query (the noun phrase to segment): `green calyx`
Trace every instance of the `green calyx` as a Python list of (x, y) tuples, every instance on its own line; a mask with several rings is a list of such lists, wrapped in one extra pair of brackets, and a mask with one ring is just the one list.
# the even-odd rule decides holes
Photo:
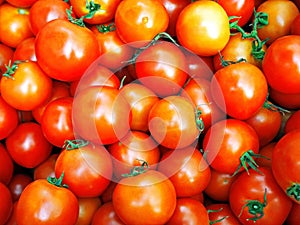
[(205, 127), (204, 123), (201, 117), (202, 111), (200, 109), (196, 108), (195, 113), (195, 117), (196, 125), (198, 129), (200, 132), (201, 133), (204, 131)]
[(147, 170), (148, 172), (149, 166), (147, 162), (143, 160), (138, 159), (136, 159), (142, 163), (140, 166), (135, 166), (132, 168), (128, 174), (122, 174), (122, 177), (133, 177), (146, 172)]
[(2, 76), (12, 79), (14, 79), (14, 77), (13, 76), (18, 68), (18, 66), (21, 62), (22, 63), (27, 61), (19, 60), (18, 60), (14, 61), (14, 62), (11, 66), (11, 62), (10, 60), (8, 65), (5, 65), (6, 69), (6, 71)]
[[(217, 220), (211, 221), (209, 221), (209, 225), (217, 224), (218, 223), (222, 221), (227, 218), (229, 217), (227, 216), (225, 216)], [(208, 214), (210, 213), (219, 212), (223, 210), (223, 208), (221, 208), (217, 210), (207, 210)]]
[(47, 179), (47, 180), (49, 183), (58, 187), (68, 188), (68, 185), (67, 184), (63, 184), (64, 172), (63, 172), (59, 178), (54, 177), (50, 177), (50, 175)]
[(82, 147), (86, 146), (90, 143), (88, 141), (79, 139), (74, 139), (76, 140), (66, 140), (64, 143), (63, 148), (67, 150), (71, 150), (78, 149)]
[(111, 23), (107, 25), (101, 24), (102, 25), (98, 25), (96, 26), (97, 30), (101, 33), (106, 33), (111, 32), (116, 30), (116, 28), (115, 23)]
[(222, 55), (220, 51), (219, 50), (219, 54), (222, 67), (224, 67), (228, 66), (232, 64), (238, 64), (236, 63), (246, 62), (246, 59), (242, 58), (236, 61), (226, 60), (225, 60), (223, 55)]
[(298, 202), (300, 203), (300, 184), (298, 183), (294, 183), (288, 188), (287, 188), (286, 192), (289, 197), (294, 199)]

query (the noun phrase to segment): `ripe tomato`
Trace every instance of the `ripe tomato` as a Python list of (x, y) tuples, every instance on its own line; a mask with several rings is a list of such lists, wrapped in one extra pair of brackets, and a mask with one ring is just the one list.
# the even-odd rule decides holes
[(52, 80), (44, 73), (36, 62), (29, 61), (27, 62), (18, 62), (12, 65), (10, 70), (9, 68), (7, 71), (9, 73), (1, 78), (1, 94), (4, 100), (10, 105), (15, 108), (19, 110), (30, 111), (37, 107), (43, 103), (49, 98), (51, 94), (52, 84)]
[(10, 190), (9, 189), (7, 186), (0, 182), (0, 200), (1, 198), (0, 207), (0, 212), (1, 210), (0, 217), (0, 224), (5, 224), (6, 222), (9, 218), (12, 212), (13, 208), (13, 202)]
[(200, 134), (200, 131), (196, 122), (196, 113), (194, 108), (191, 102), (184, 97), (178, 96), (169, 96), (160, 100), (154, 104), (149, 113), (148, 120), (149, 131), (153, 137), (159, 144), (163, 146), (171, 149), (182, 148), (186, 147), (194, 143)]
[(7, 45), (0, 43), (0, 75), (2, 76), (3, 72), (4, 74), (6, 70), (6, 67), (4, 66), (8, 65), (10, 60), (12, 60), (14, 52), (13, 48), (7, 46)]
[(17, 224), (16, 219), (16, 215), (17, 205), (18, 201), (17, 201), (13, 203), (13, 209), (11, 214), (9, 218), (5, 224), (6, 225), (15, 225)]
[(177, 197), (191, 197), (202, 193), (202, 192), (207, 186), (210, 180), (211, 174), (210, 168), (203, 157), (199, 150), (193, 147), (188, 147), (186, 148), (172, 151), (168, 151), (162, 155), (161, 159), (158, 166), (158, 170), (167, 176), (173, 184), (175, 188)]
[(33, 174), (33, 178), (34, 180), (41, 179), (45, 179), (48, 177), (55, 177), (55, 163), (58, 156), (58, 153), (53, 153), (55, 154), (52, 154), (43, 162), (36, 167), (34, 169)]
[(209, 219), (212, 223), (218, 221), (220, 221), (215, 224), (222, 225), (241, 225), (241, 224), (236, 216), (235, 216), (230, 207), (229, 204), (225, 203), (214, 203), (209, 205), (205, 208), (209, 211)]
[(299, 190), (300, 186), (299, 170), (300, 170), (299, 162), (300, 154), (298, 150), (299, 143), (300, 139), (300, 129), (298, 129), (289, 132), (282, 137), (280, 139), (277, 143), (273, 151), (272, 160), (272, 170), (275, 178), (277, 182), (287, 196), (295, 202), (299, 204), (300, 202)]
[(270, 95), (270, 99), (276, 103), (280, 106), (287, 109), (291, 109), (296, 110), (299, 108), (300, 108), (300, 93), (292, 94), (283, 93), (276, 90), (272, 88), (270, 88), (269, 91)]
[(10, 47), (15, 48), (21, 41), (25, 39), (33, 36), (33, 34), (30, 27), (29, 18), (29, 9), (16, 7), (8, 3), (3, 3), (5, 4), (0, 5), (0, 16), (1, 14), (0, 21), (0, 42)]
[(294, 202), (291, 210), (286, 220), (286, 223), (289, 225), (297, 225), (299, 223), (300, 219), (300, 204), (295, 203)]
[(99, 207), (97, 211), (95, 213), (93, 217), (91, 225), (102, 225), (109, 224), (120, 225), (124, 225), (124, 224), (117, 215), (114, 209), (113, 204), (112, 202), (107, 202)]
[(101, 205), (101, 201), (100, 198), (96, 197), (92, 197), (94, 198), (78, 198), (79, 208), (79, 213), (77, 223), (76, 221), (75, 225), (87, 225), (91, 224), (93, 219), (94, 215), (98, 209)]
[(5, 0), (12, 5), (17, 6), (15, 7), (26, 8), (31, 7), (37, 0)]
[(268, 85), (265, 77), (262, 71), (257, 67), (249, 63), (245, 62), (235, 64), (231, 64), (217, 71), (211, 81), (211, 85), (212, 95), (214, 100), (219, 107), (230, 116), (236, 119), (244, 120), (249, 118), (253, 116), (263, 105), (267, 97), (268, 91)]
[(124, 177), (116, 186), (113, 193), (112, 203), (116, 213), (125, 224), (137, 225), (144, 224), (165, 224), (170, 219), (174, 212), (176, 205), (176, 194), (175, 189), (171, 181), (164, 175), (162, 173), (155, 170), (148, 170), (135, 176)]
[(228, 17), (225, 10), (217, 3), (213, 1), (195, 1), (184, 8), (179, 15), (177, 20), (176, 27), (176, 33), (179, 43), (196, 54), (202, 56), (211, 56), (216, 54), (224, 48), (228, 41), (230, 36), (230, 30), (229, 26)]
[(29, 37), (20, 42), (16, 48), (13, 55), (13, 60), (11, 61), (21, 60), (25, 60), (36, 61), (35, 50), (35, 46), (34, 48), (35, 42), (35, 37)]
[(100, 55), (97, 39), (92, 31), (85, 27), (81, 27), (64, 19), (56, 19), (49, 22), (41, 29), (36, 37), (35, 47), (37, 62), (45, 72), (47, 74), (52, 78), (63, 81), (72, 81), (80, 79), (84, 72), (93, 61), (97, 59)]
[(52, 150), (52, 146), (43, 135), (42, 129), (40, 125), (36, 123), (32, 122), (26, 122), (18, 125), (18, 127), (14, 130), (12, 134), (5, 139), (5, 143), (8, 151), (13, 160), (18, 164), (26, 168), (33, 168), (37, 166), (41, 163), (48, 158)]
[(79, 211), (79, 206), (77, 197), (68, 189), (62, 186), (62, 177), (54, 182), (52, 177), (51, 183), (45, 179), (36, 180), (29, 184), (23, 191), (19, 199), (18, 204), (16, 215), (16, 220), (18, 225), (38, 224), (57, 225), (55, 224), (74, 225), (76, 222), (78, 217)]
[(275, 225), (282, 225), (287, 217), (292, 206), (292, 202), (280, 188), (274, 178), (271, 169), (263, 166), (260, 170), (263, 173), (258, 173), (250, 168), (249, 175), (244, 170), (233, 183), (230, 190), (229, 203), (232, 210), (242, 224), (252, 224), (254, 223), (260, 225), (270, 224)]
[(18, 201), (19, 198), (21, 194), (27, 185), (32, 182), (32, 178), (28, 174), (22, 173), (17, 173), (16, 175), (15, 173), (11, 180), (9, 184), (8, 183), (8, 187), (12, 195), (12, 198), (14, 202)]
[(298, 14), (295, 18), (291, 24), (290, 29), (290, 33), (293, 35), (300, 35), (300, 14)]
[(8, 185), (11, 180), (13, 176), (14, 170), (14, 166), (13, 161), (6, 148), (7, 147), (2, 144), (0, 144), (0, 182), (6, 185)]
[(260, 148), (259, 153), (259, 154), (264, 157), (257, 158), (257, 160), (256, 161), (259, 166), (270, 167), (271, 167), (272, 163), (272, 156), (274, 148), (275, 148), (276, 142), (274, 141), (275, 142), (270, 142), (270, 143)]
[(60, 173), (64, 173), (64, 182), (68, 185), (70, 190), (78, 197), (96, 197), (102, 194), (103, 192), (108, 186), (112, 177), (112, 161), (109, 154), (106, 149), (102, 146), (96, 146), (92, 144), (86, 143), (82, 144), (71, 141), (67, 141), (65, 148), (61, 152), (56, 160), (55, 165), (55, 173), (57, 177)]
[(284, 133), (288, 133), (289, 132), (300, 128), (300, 110), (296, 110), (298, 111), (294, 111), (291, 115), (287, 120), (284, 127)]
[[(264, 58), (262, 64), (263, 71), (267, 79), (269, 86), (279, 92), (286, 94), (300, 94), (300, 88), (299, 90), (300, 82), (300, 76), (299, 63), (296, 59), (300, 56), (300, 36), (296, 35), (288, 35), (283, 37), (279, 38), (270, 45), (267, 50)], [(290, 74), (287, 77), (286, 74)]]

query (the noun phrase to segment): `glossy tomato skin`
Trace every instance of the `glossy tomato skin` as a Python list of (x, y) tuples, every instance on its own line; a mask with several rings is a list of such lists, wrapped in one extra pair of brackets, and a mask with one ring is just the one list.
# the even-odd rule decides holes
[(264, 157), (257, 158), (257, 160), (256, 161), (259, 166), (270, 167), (272, 166), (272, 157), (273, 151), (275, 147), (277, 142), (276, 141), (272, 141), (274, 142), (271, 142), (266, 145), (261, 147), (258, 153)]
[(36, 51), (37, 62), (45, 72), (47, 74), (52, 78), (62, 81), (72, 81), (80, 79), (83, 74), (90, 64), (100, 56), (100, 52), (96, 38), (92, 31), (85, 27), (81, 27), (66, 20), (62, 19), (57, 19), (47, 23), (40, 31), (36, 37), (35, 47)]
[(294, 111), (291, 115), (287, 120), (284, 127), (284, 132), (287, 133), (289, 132), (300, 128), (300, 110), (296, 110), (298, 111)]
[[(298, 62), (297, 58), (299, 57), (300, 53), (299, 49), (300, 45), (300, 36), (296, 35), (289, 35), (279, 38), (275, 41), (269, 46), (267, 51), (263, 60), (262, 67), (267, 80), (270, 87), (274, 89), (279, 92), (287, 94), (299, 94), (300, 92), (299, 88), (300, 82), (300, 72), (298, 68)], [(286, 76), (287, 73), (290, 76)]]
[(38, 0), (7, 0), (7, 2), (17, 7), (24, 8), (28, 8), (32, 6), (32, 4), (33, 4)]
[(242, 224), (253, 224), (253, 221), (249, 218), (253, 218), (255, 215), (249, 213), (249, 206), (243, 207), (247, 202), (253, 200), (262, 203), (264, 202), (264, 196), (266, 192), (266, 204), (263, 208), (263, 213), (262, 217), (256, 220), (255, 224), (267, 224), (282, 225), (287, 217), (292, 206), (292, 202), (280, 188), (274, 178), (271, 169), (266, 167), (261, 167), (260, 170), (263, 173), (258, 173), (252, 169), (249, 171), (250, 175), (248, 175), (244, 170), (231, 186), (229, 198), (229, 203), (232, 210)]
[(9, 189), (6, 185), (0, 182), (0, 196), (1, 200), (0, 207), (1, 212), (0, 217), (0, 224), (5, 224), (6, 222), (9, 218), (12, 212), (13, 208), (13, 202), (10, 190)]
[(286, 109), (288, 109), (297, 110), (300, 106), (300, 93), (292, 94), (283, 93), (276, 90), (272, 88), (269, 89), (270, 96), (270, 100), (271, 98), (273, 102)]
[(53, 153), (55, 154), (52, 154), (43, 162), (36, 167), (34, 169), (33, 174), (33, 178), (34, 180), (41, 179), (47, 179), (47, 177), (55, 177), (55, 163), (57, 158), (59, 154), (57, 153)]
[(16, 175), (15, 173), (11, 180), (8, 186), (12, 195), (13, 202), (19, 201), (18, 200), (21, 194), (27, 185), (31, 183), (32, 181), (32, 179), (30, 175), (23, 173), (17, 173)]
[(184, 8), (179, 15), (177, 20), (176, 27), (176, 35), (180, 44), (193, 52), (198, 55), (203, 56), (211, 56), (216, 54), (224, 48), (228, 41), (230, 36), (230, 32), (228, 20), (228, 17), (225, 10), (217, 3), (213, 1), (195, 1)]
[(102, 225), (109, 224), (120, 225), (124, 225), (124, 224), (117, 215), (114, 209), (113, 204), (111, 201), (109, 202), (104, 203), (106, 204), (101, 205), (95, 213), (93, 217), (91, 225)]
[(17, 65), (17, 68), (11, 77), (2, 77), (1, 82), (1, 94), (4, 100), (10, 105), (15, 108), (19, 110), (30, 111), (42, 104), (50, 97), (51, 93), (52, 85), (52, 81), (43, 71), (36, 62), (29, 61), (27, 62), (22, 62)]
[(257, 67), (249, 63), (245, 62), (240, 62), (242, 63), (232, 64), (227, 66), (217, 71), (211, 81), (211, 85), (212, 95), (214, 100), (219, 107), (230, 116), (233, 118), (243, 120), (247, 119), (254, 115), (263, 105), (267, 97), (268, 91), (268, 84), (263, 72)]
[(293, 21), (290, 27), (290, 33), (293, 35), (300, 35), (300, 25), (299, 27), (300, 23), (300, 14), (298, 14)]
[(34, 224), (42, 224), (53, 225), (57, 224), (74, 225), (77, 221), (79, 210), (78, 200), (74, 194), (71, 191), (64, 187), (58, 187), (54, 185), (49, 183), (46, 179), (41, 179), (34, 181), (27, 186), (22, 193), (18, 202), (17, 212), (16, 217), (17, 224), (23, 225)]
[(158, 0), (128, 0), (124, 1), (121, 1), (117, 8), (115, 15), (115, 21), (117, 32), (120, 38), (126, 43), (142, 41), (141, 43), (132, 43), (135, 45), (141, 46), (145, 45), (145, 41), (147, 42), (153, 39), (157, 34), (166, 30), (168, 26), (169, 22), (169, 17), (167, 12), (165, 8), (162, 3)]
[(91, 224), (93, 219), (94, 215), (98, 209), (101, 205), (101, 201), (99, 197), (94, 197), (92, 198), (78, 198), (79, 208), (79, 213), (77, 223), (76, 221), (75, 225), (87, 225)]
[(35, 50), (35, 37), (30, 37), (23, 40), (23, 41), (19, 43), (14, 52), (13, 57), (13, 62), (17, 60), (25, 60), (36, 61)]
[(149, 170), (136, 176), (123, 178), (115, 187), (112, 198), (112, 202), (116, 213), (125, 224), (139, 225), (140, 224), (164, 224), (171, 218), (176, 206), (176, 194), (174, 186), (168, 178), (160, 172), (153, 170)]
[(300, 220), (300, 204), (295, 203), (294, 202), (291, 210), (287, 218), (286, 223), (289, 225), (297, 225)]
[(216, 223), (218, 224), (221, 225), (241, 225), (240, 221), (238, 219), (234, 214), (231, 209), (229, 204), (227, 203), (214, 203), (209, 205), (205, 208), (208, 210), (209, 210), (213, 211), (209, 213), (209, 220), (213, 222), (214, 221), (215, 221), (222, 220)]
[(0, 182), (4, 184), (4, 185), (8, 185), (11, 180), (13, 176), (14, 170), (15, 167), (12, 159), (6, 148), (7, 147), (2, 144), (0, 144), (0, 175)]

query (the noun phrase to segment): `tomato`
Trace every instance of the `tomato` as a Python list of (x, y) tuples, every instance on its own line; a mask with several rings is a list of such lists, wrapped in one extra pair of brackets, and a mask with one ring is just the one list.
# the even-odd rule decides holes
[[(262, 63), (262, 68), (268, 82), (269, 86), (279, 92), (286, 94), (300, 94), (299, 85), (300, 87), (300, 72), (298, 68), (299, 66), (297, 59), (300, 57), (300, 36), (296, 35), (289, 35), (279, 38), (271, 44), (268, 48)], [(290, 76), (286, 76), (287, 73)]]
[(116, 188), (117, 183), (113, 180), (112, 180), (109, 185), (101, 195), (100, 198), (102, 203), (104, 203), (111, 202), (112, 200), (112, 196), (115, 186)]
[(64, 172), (64, 182), (68, 185), (70, 190), (78, 197), (84, 198), (89, 197), (96, 197), (102, 194), (103, 192), (108, 186), (112, 177), (112, 161), (110, 156), (106, 149), (102, 146), (96, 146), (92, 144), (86, 143), (79, 143), (72, 141), (67, 141), (64, 148), (56, 160), (55, 165), (55, 172), (56, 176)]
[(140, 131), (131, 131), (123, 138), (119, 141), (108, 146), (109, 153), (111, 154), (113, 161), (113, 166), (114, 170), (113, 171), (114, 177), (118, 180), (122, 178), (122, 174), (128, 173), (133, 166), (137, 166), (141, 165), (141, 161), (146, 161), (151, 169), (156, 169), (158, 163), (160, 159), (160, 151), (158, 147), (156, 142), (152, 138), (152, 137), (145, 133)]
[(6, 185), (8, 185), (11, 180), (13, 176), (14, 170), (14, 166), (13, 161), (8, 152), (5, 146), (1, 143), (0, 146), (0, 182)]
[(231, 64), (217, 71), (211, 81), (212, 96), (217, 105), (232, 118), (243, 120), (247, 119), (253, 116), (263, 105), (267, 97), (268, 91), (268, 84), (264, 75), (262, 71), (257, 67), (249, 63), (245, 62), (241, 62), (236, 64)]
[(5, 224), (6, 222), (9, 218), (12, 212), (13, 208), (13, 202), (12, 197), (10, 191), (7, 186), (0, 182), (0, 196), (1, 200), (0, 207), (1, 214), (0, 215), (0, 224)]
[(36, 180), (29, 184), (23, 191), (19, 199), (18, 204), (16, 215), (16, 220), (18, 225), (39, 224), (43, 224), (52, 225), (57, 224), (74, 225), (77, 220), (79, 212), (79, 205), (78, 200), (74, 194), (70, 190), (63, 186), (61, 178), (56, 181), (52, 178), (51, 183), (45, 179)]
[(175, 188), (177, 197), (191, 197), (195, 195), (200, 194), (207, 186), (210, 180), (211, 174), (210, 168), (203, 157), (199, 150), (192, 147), (187, 147), (187, 148), (171, 151), (165, 152), (162, 156), (158, 166), (158, 170), (167, 176), (173, 184)]
[(45, 72), (47, 74), (52, 78), (63, 81), (72, 81), (80, 79), (84, 72), (92, 62), (99, 57), (100, 53), (97, 40), (93, 32), (86, 27), (82, 27), (72, 23), (64, 19), (56, 19), (49, 22), (41, 29), (36, 37), (35, 47), (37, 62)]
[(5, 0), (12, 5), (16, 6), (17, 7), (22, 7), (27, 8), (25, 7), (30, 7), (38, 0)]
[(242, 27), (247, 24), (249, 20), (250, 20), (253, 13), (255, 2), (254, 0), (220, 0), (218, 1), (217, 1), (225, 10), (228, 16), (234, 16), (239, 17), (238, 21), (238, 25)]
[(229, 204), (225, 203), (214, 203), (207, 206), (206, 209), (210, 211), (208, 215), (209, 215), (209, 219), (211, 222), (218, 221), (220, 221), (215, 224), (222, 225), (241, 225), (241, 224), (230, 208)]
[(265, 167), (260, 168), (261, 174), (251, 169), (249, 170), (250, 175), (245, 172), (241, 173), (231, 186), (229, 198), (229, 203), (232, 210), (242, 224), (267, 224), (282, 225), (287, 217), (292, 206), (292, 202), (280, 188), (272, 175), (272, 169)]
[(272, 163), (272, 156), (274, 148), (276, 144), (275, 140), (274, 142), (271, 142), (266, 145), (261, 147), (259, 151), (259, 153), (262, 157), (257, 158), (256, 161), (259, 166), (270, 167), (271, 167)]
[(18, 200), (21, 194), (27, 185), (32, 182), (32, 178), (28, 175), (24, 173), (17, 173), (19, 174), (14, 174), (14, 175), (11, 180), (9, 184), (8, 183), (8, 188), (9, 188), (12, 195), (12, 198), (14, 202)]
[(5, 224), (6, 225), (14, 225), (18, 224), (16, 222), (16, 213), (18, 201), (15, 201), (13, 204), (13, 209), (11, 214), (9, 218)]
[(145, 86), (152, 90), (156, 94), (160, 97), (164, 97), (170, 95), (174, 95), (178, 94), (188, 77), (187, 70), (187, 63), (185, 59), (185, 56), (181, 49), (174, 44), (166, 41), (161, 41), (163, 42), (158, 42), (142, 51), (137, 57), (136, 62), (135, 60), (136, 75), (139, 81)]
[(289, 94), (280, 92), (272, 88), (269, 89), (270, 95), (270, 99), (276, 103), (280, 106), (287, 109), (298, 109), (300, 106), (300, 93), (294, 94)]
[(154, 104), (149, 113), (148, 122), (149, 130), (152, 136), (159, 144), (163, 146), (171, 149), (182, 148), (186, 147), (194, 143), (197, 139), (200, 134), (200, 131), (197, 124), (196, 119), (195, 109), (190, 101), (183, 97), (179, 96), (169, 96), (160, 100)]
[(176, 33), (179, 43), (196, 54), (202, 56), (211, 56), (216, 54), (223, 49), (229, 40), (230, 34), (230, 30), (229, 26), (228, 17), (225, 10), (217, 3), (213, 1), (195, 1), (184, 8), (179, 15), (177, 20), (176, 27)]
[(13, 60), (11, 61), (21, 60), (25, 60), (36, 61), (35, 50), (35, 39), (34, 37), (30, 37), (30, 38), (25, 39), (19, 43), (15, 50), (13, 56)]
[(101, 145), (111, 144), (118, 141), (126, 135), (130, 129), (131, 117), (129, 104), (119, 90), (108, 86), (95, 86), (86, 89), (80, 92), (75, 96), (73, 106), (73, 124), (75, 132), (82, 138)]
[(291, 24), (290, 29), (290, 33), (293, 35), (300, 35), (300, 14), (298, 14), (295, 18)]
[(43, 162), (36, 167), (34, 169), (33, 174), (33, 178), (34, 180), (41, 179), (45, 179), (48, 177), (55, 177), (55, 163), (57, 158), (59, 154), (57, 153), (53, 153), (55, 154), (52, 154)]
[(211, 169), (211, 178), (209, 182), (204, 191), (205, 194), (211, 198), (216, 201), (220, 201), (224, 202), (228, 201), (229, 197), (229, 192), (231, 185), (236, 178), (238, 176), (231, 176), (231, 174), (220, 172), (214, 169)]
[(107, 202), (99, 207), (97, 211), (95, 213), (93, 217), (91, 225), (102, 225), (109, 224), (120, 225), (124, 225), (124, 224), (117, 215), (114, 209), (112, 202)]
[(300, 220), (300, 204), (295, 203), (294, 202), (291, 210), (286, 220), (286, 223), (289, 225), (297, 225)]
[(0, 42), (10, 47), (15, 48), (21, 41), (25, 39), (33, 36), (32, 32), (31, 31), (29, 20), (29, 9), (25, 8), (19, 8), (12, 5), (8, 3), (3, 3), (5, 4), (0, 5), (0, 31), (1, 35), (0, 38)]
[(293, 21), (299, 13), (299, 9), (297, 7), (294, 2), (290, 1), (280, 0), (274, 1), (266, 1), (259, 5), (256, 12), (263, 12), (268, 14), (268, 25), (258, 29), (258, 35), (262, 41), (263, 39), (269, 38), (267, 44), (270, 44), (280, 37), (290, 34), (290, 28)]
[(155, 170), (147, 170), (135, 176), (124, 177), (116, 186), (113, 193), (112, 203), (116, 213), (125, 224), (137, 225), (144, 224), (165, 224), (170, 219), (174, 212), (176, 205), (176, 194), (175, 189), (171, 181), (164, 175), (162, 173)]
[(75, 138), (74, 135), (72, 119), (73, 101), (73, 97), (62, 97), (57, 99), (50, 102), (46, 107), (43, 114), (40, 122), (42, 129), (44, 135), (49, 142), (53, 145), (61, 148), (63, 145), (65, 140), (70, 140)]
[(1, 95), (0, 97), (0, 109), (1, 107), (0, 114), (0, 140), (2, 140), (9, 136), (18, 125), (19, 124), (19, 120), (18, 111), (7, 103), (2, 97)]
[(125, 43), (128, 43), (142, 41), (138, 43), (133, 43), (136, 47), (145, 45), (145, 41), (149, 41), (154, 38), (157, 34), (166, 30), (168, 26), (169, 22), (169, 16), (163, 4), (158, 0), (124, 0), (126, 1), (121, 1), (116, 10), (114, 20), (116, 25), (116, 29), (119, 36)]
[(178, 198), (177, 201), (175, 210), (172, 216), (168, 222), (167, 221), (166, 225), (172, 225), (191, 224), (209, 224), (209, 219), (208, 214), (204, 205), (200, 202), (194, 199), (190, 198)]
[(98, 209), (101, 205), (101, 201), (100, 198), (96, 197), (92, 197), (94, 198), (78, 198), (79, 208), (79, 212), (78, 219), (75, 225), (88, 225), (92, 222), (94, 215)]
[(300, 154), (297, 148), (298, 148), (300, 139), (300, 129), (298, 129), (289, 132), (282, 137), (280, 139), (277, 143), (273, 151), (272, 158), (272, 169), (275, 179), (287, 196), (295, 202), (299, 204), (300, 201), (299, 192), (300, 181), (299, 176), (299, 160)]
[(300, 128), (300, 110), (296, 110), (298, 111), (293, 112), (291, 116), (288, 119), (285, 124), (284, 128), (284, 132), (287, 133), (289, 132)]
[[(225, 173), (231, 174), (236, 173), (242, 169), (246, 169), (249, 162), (249, 154), (253, 156), (258, 153), (259, 149), (259, 142), (258, 137), (254, 129), (249, 125), (245, 122), (240, 120), (234, 119), (226, 119), (218, 122), (212, 125), (207, 132), (204, 137), (203, 142), (203, 148), (205, 152), (206, 158), (211, 167), (216, 170)], [(243, 162), (247, 165), (242, 166)]]
[(130, 104), (130, 108), (132, 116), (132, 121), (130, 125), (131, 130), (142, 131), (146, 132), (147, 130), (148, 132), (148, 116), (151, 109), (154, 104), (159, 101), (159, 98), (155, 93), (145, 86), (141, 84), (137, 83), (131, 83), (124, 85), (121, 89), (121, 91), (125, 98), (128, 102)]
[(4, 66), (8, 65), (10, 60), (12, 60), (14, 52), (14, 50), (10, 47), (7, 46), (7, 45), (0, 43), (0, 75), (2, 76), (3, 72), (4, 74), (6, 70), (6, 67)]
[(13, 133), (6, 138), (5, 143), (8, 151), (13, 160), (18, 164), (26, 168), (33, 168), (37, 166), (41, 163), (48, 158), (52, 150), (52, 146), (43, 135), (42, 129), (40, 125), (36, 123), (32, 122), (26, 122), (18, 125), (18, 126), (13, 132)]
[(105, 23), (110, 21), (114, 18), (116, 9), (121, 1), (122, 0), (89, 0), (85, 1), (77, 0), (70, 0), (70, 5), (71, 5), (74, 12), (79, 18), (88, 14), (92, 11), (96, 11), (95, 12), (92, 17), (93, 18), (84, 18), (84, 22), (88, 23), (89, 24), (100, 24)]

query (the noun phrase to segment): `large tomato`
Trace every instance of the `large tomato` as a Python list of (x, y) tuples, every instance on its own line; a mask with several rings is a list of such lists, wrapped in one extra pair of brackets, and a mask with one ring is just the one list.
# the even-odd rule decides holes
[(211, 56), (216, 54), (224, 48), (228, 41), (230, 36), (230, 31), (228, 17), (223, 7), (217, 3), (213, 1), (195, 1), (184, 8), (179, 15), (177, 20), (176, 27), (176, 33), (179, 43), (183, 46), (187, 48), (196, 54), (202, 56)]

